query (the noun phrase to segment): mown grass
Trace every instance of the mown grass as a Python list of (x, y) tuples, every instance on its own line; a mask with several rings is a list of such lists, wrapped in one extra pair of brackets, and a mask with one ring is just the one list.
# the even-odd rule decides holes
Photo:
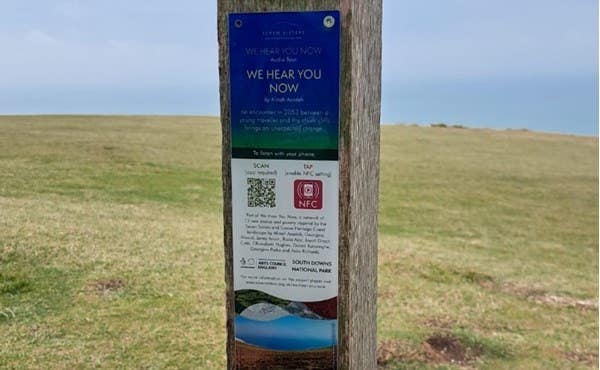
[[(224, 369), (224, 297), (220, 171), (220, 132), (216, 117), (139, 117), (51, 116), (47, 117), (0, 117), (0, 368), (181, 368)], [(512, 131), (384, 126), (382, 138), (379, 270), (379, 339), (395, 349), (381, 368), (585, 368), (598, 366), (598, 139)], [(454, 338), (473, 354), (465, 363), (444, 362), (423, 352), (429, 337)]]

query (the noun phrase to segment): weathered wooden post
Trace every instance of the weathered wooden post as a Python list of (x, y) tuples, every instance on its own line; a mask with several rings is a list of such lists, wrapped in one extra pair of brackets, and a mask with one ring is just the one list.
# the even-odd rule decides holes
[(227, 289), (228, 369), (376, 369), (377, 209), (378, 205), (381, 54), (381, 0), (218, 0), (219, 62), (223, 143), (222, 162), (224, 201), (225, 273)]

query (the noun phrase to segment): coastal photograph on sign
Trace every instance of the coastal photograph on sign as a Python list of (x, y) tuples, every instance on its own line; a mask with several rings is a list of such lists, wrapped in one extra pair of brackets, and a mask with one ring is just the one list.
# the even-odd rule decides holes
[(428, 0), (168, 1), (4, 0), (0, 2), (0, 350), (0, 369), (228, 369), (232, 370), (561, 369), (598, 369), (599, 344), (599, 7), (597, 0), (526, 0)]

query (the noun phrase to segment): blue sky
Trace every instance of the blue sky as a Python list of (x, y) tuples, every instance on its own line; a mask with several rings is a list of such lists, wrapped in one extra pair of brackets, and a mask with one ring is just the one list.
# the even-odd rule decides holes
[[(598, 5), (596, 0), (565, 1), (561, 0), (384, 0), (382, 121), (428, 124), (434, 122), (458, 123), (475, 127), (516, 128), (598, 135)], [(93, 113), (218, 114), (218, 82), (215, 1), (181, 0), (102, 0), (1, 0), (0, 8), (0, 114), (21, 113)]]

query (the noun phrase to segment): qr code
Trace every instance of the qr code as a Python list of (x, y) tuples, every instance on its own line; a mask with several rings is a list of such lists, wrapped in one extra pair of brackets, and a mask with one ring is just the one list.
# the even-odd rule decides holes
[(272, 208), (276, 206), (275, 183), (276, 183), (274, 178), (247, 178), (248, 190), (248, 207), (268, 207)]

